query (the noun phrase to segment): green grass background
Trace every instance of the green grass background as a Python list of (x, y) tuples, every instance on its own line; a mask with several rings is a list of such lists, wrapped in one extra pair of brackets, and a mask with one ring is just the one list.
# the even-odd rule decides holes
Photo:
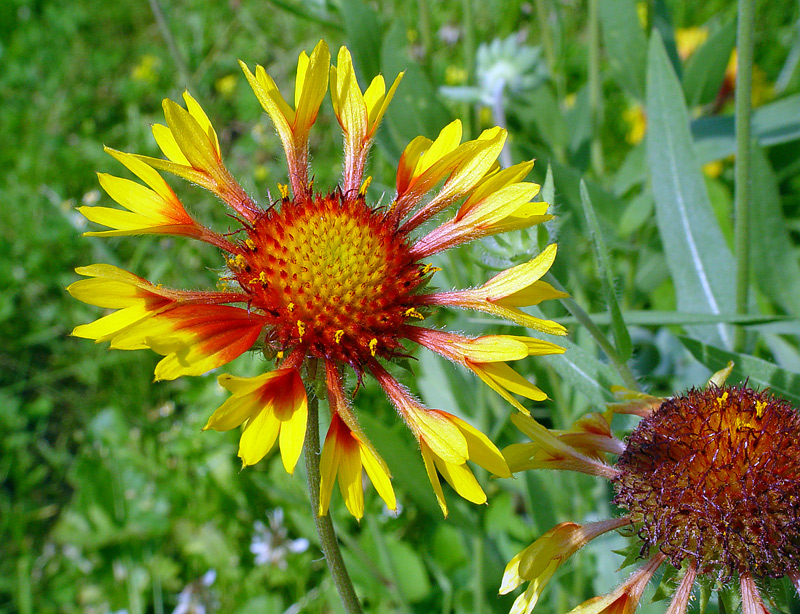
[[(432, 137), (452, 118), (460, 117), (470, 138), (493, 123), (490, 109), (442, 96), (439, 86), (477, 83), (475, 56), (479, 45), (517, 33), (523, 44), (542, 49), (533, 86), (504, 96), (512, 160), (538, 159), (533, 178), (543, 183), (558, 220), (542, 229), (469, 246), (441, 256), (435, 284), (445, 288), (478, 285), (501, 268), (532, 258), (547, 241), (560, 243), (554, 275), (611, 339), (646, 388), (661, 395), (704, 382), (732, 354), (716, 336), (717, 321), (731, 322), (730, 308), (711, 325), (693, 288), (696, 270), (670, 270), (669, 256), (688, 231), (672, 224), (663, 186), (677, 185), (708, 226), (691, 228), (712, 271), (732, 261), (732, 106), (714, 104), (730, 47), (736, 5), (726, 1), (650, 3), (646, 28), (629, 0), (602, 0), (593, 19), (585, 2), (316, 0), (307, 2), (161, 0), (162, 28), (148, 2), (5, 0), (0, 5), (0, 526), (0, 613), (172, 613), (187, 585), (207, 611), (238, 614), (341, 611), (317, 544), (301, 467), (288, 477), (274, 456), (242, 472), (236, 459), (237, 433), (199, 432), (224, 395), (213, 375), (152, 384), (155, 354), (111, 351), (68, 335), (74, 326), (96, 319), (99, 310), (73, 301), (63, 289), (77, 278), (73, 267), (106, 261), (163, 284), (195, 289), (212, 287), (222, 259), (215, 249), (176, 238), (80, 238), (87, 224), (74, 208), (111, 200), (99, 191), (95, 171), (125, 174), (101, 146), (158, 156), (148, 125), (162, 120), (161, 98), (177, 99), (187, 87), (203, 106), (219, 133), (226, 164), (249, 192), (265, 203), (287, 172), (278, 140), (235, 62), (262, 63), (285, 92), (291, 92), (298, 53), (325, 38), (334, 52), (343, 43), (352, 49), (362, 86), (379, 70), (389, 80), (408, 70), (371, 157), (372, 195), (391, 197), (398, 153), (417, 133)], [(403, 512), (389, 515), (369, 487), (366, 517), (359, 525), (348, 515), (337, 492), (331, 507), (353, 578), (368, 612), (507, 612), (514, 596), (496, 596), (507, 559), (557, 522), (613, 515), (608, 485), (587, 477), (543, 472), (496, 481), (477, 471), (491, 499), (487, 506), (468, 505), (448, 489), (451, 517), (443, 521), (423, 471), (416, 445), (375, 383), (368, 381), (354, 401), (360, 417), (392, 469)], [(781, 0), (757, 5), (755, 63), (772, 92), (757, 112), (753, 173), (752, 298), (747, 338), (733, 378), (772, 388), (796, 401), (800, 393), (798, 232), (800, 228), (800, 81), (797, 1)], [(588, 332), (558, 304), (542, 308), (571, 328), (566, 358), (529, 359), (516, 366), (548, 392), (552, 400), (530, 408), (547, 425), (563, 428), (585, 412), (600, 409), (620, 376)], [(507, 418), (513, 409), (469, 375), (429, 355), (420, 354), (400, 376), (430, 405), (465, 416), (502, 446), (522, 440)], [(598, 539), (559, 571), (538, 607), (541, 612), (561, 613), (622, 580), (623, 538), (613, 535)], [(250, 549), (255, 523), (280, 506), (289, 536), (312, 541), (307, 552), (288, 555), (286, 568), (255, 564)], [(310, 141), (315, 187), (333, 188), (341, 171), (340, 133), (327, 98)], [(220, 204), (197, 188), (169, 179), (186, 205), (202, 221), (224, 231), (229, 223)], [(675, 28), (704, 25), (716, 37), (700, 61), (681, 62), (674, 53)], [(446, 313), (434, 321), (455, 331), (523, 333), (505, 323), (462, 313)], [(650, 146), (628, 144), (624, 110), (637, 103), (648, 106)], [(779, 584), (769, 592), (773, 611), (800, 611), (787, 586)], [(242, 376), (270, 368), (261, 357), (246, 354), (229, 369)], [(714, 290), (723, 302), (734, 280), (717, 275)], [(700, 174), (699, 164), (719, 160), (723, 170), (715, 177)], [(591, 96), (589, 64), (595, 49), (599, 80)], [(658, 31), (666, 52), (660, 65), (650, 31)], [(664, 162), (672, 152), (681, 165), (676, 176)], [(645, 604), (644, 612), (663, 612), (666, 601)], [(214, 584), (201, 586), (200, 577), (215, 569)], [(681, 110), (685, 91), (692, 131)], [(632, 424), (621, 420), (614, 428), (622, 435)], [(586, 207), (598, 221), (587, 226)], [(597, 43), (589, 34), (599, 21)]]

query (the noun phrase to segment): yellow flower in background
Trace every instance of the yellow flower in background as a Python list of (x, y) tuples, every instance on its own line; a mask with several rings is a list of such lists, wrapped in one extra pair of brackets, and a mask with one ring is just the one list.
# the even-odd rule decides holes
[(647, 117), (643, 105), (638, 103), (634, 103), (623, 112), (623, 119), (628, 126), (628, 131), (626, 135), (626, 140), (630, 145), (635, 145), (642, 141), (646, 133), (647, 123)]
[[(630, 553), (645, 559), (638, 569), (613, 591), (577, 606), (570, 614), (634, 613), (649, 580), (664, 563), (671, 565), (676, 585), (668, 614), (685, 614), (696, 580), (719, 588), (738, 582), (744, 613), (766, 613), (756, 582), (788, 576), (800, 591), (800, 413), (786, 401), (746, 386), (724, 386), (730, 367), (714, 375), (707, 388), (665, 399), (628, 391), (617, 391), (620, 402), (609, 406), (608, 411), (583, 417), (570, 431), (550, 431), (528, 416), (517, 414), (511, 418), (532, 442), (509, 446), (504, 452), (511, 471), (544, 468), (575, 471), (609, 479), (615, 491), (613, 502), (623, 513), (617, 518), (579, 525), (571, 522), (560, 523), (514, 557), (507, 566), (500, 591), (502, 595), (528, 583), (511, 608), (511, 614), (530, 614), (556, 569), (591, 540), (607, 532), (623, 528), (637, 542)], [(622, 442), (611, 433), (610, 422), (614, 412), (642, 416), (639, 426)], [(606, 461), (608, 454), (619, 456), (613, 465)]]
[[(560, 353), (564, 349), (551, 342), (520, 336), (465, 337), (424, 326), (424, 321), (439, 305), (485, 312), (549, 334), (565, 335), (562, 325), (530, 315), (521, 308), (564, 295), (540, 280), (556, 257), (554, 244), (529, 262), (500, 273), (479, 288), (440, 292), (428, 286), (437, 269), (425, 260), (452, 247), (506, 231), (530, 227), (550, 219), (547, 203), (533, 202), (540, 186), (524, 181), (532, 161), (501, 170), (496, 162), (507, 132), (495, 127), (464, 143), (458, 120), (445, 127), (435, 140), (417, 136), (404, 151), (397, 170), (396, 193), (387, 206), (370, 205), (364, 170), (372, 141), (403, 74), (388, 88), (380, 75), (362, 92), (347, 48), (340, 49), (335, 67), (323, 41), (310, 54), (300, 53), (293, 97), (286, 100), (264, 68), (241, 66), (259, 102), (272, 120), (286, 153), (290, 179), (279, 200), (264, 208), (247, 194), (224, 165), (216, 131), (197, 101), (186, 92), (182, 104), (164, 100), (166, 125), (153, 125), (153, 134), (166, 159), (108, 151), (147, 185), (101, 173), (100, 184), (122, 208), (81, 207), (83, 215), (111, 229), (88, 235), (172, 234), (211, 243), (225, 254), (220, 286), (226, 290), (213, 292), (168, 290), (108, 264), (77, 268), (86, 278), (67, 288), (78, 300), (116, 311), (75, 329), (73, 335), (110, 343), (116, 349), (150, 349), (164, 356), (154, 371), (158, 380), (204, 374), (255, 348), (276, 359), (276, 370), (249, 379), (220, 374), (219, 381), (232, 395), (210, 418), (205, 429), (226, 430), (243, 425), (239, 453), (244, 465), (256, 464), (278, 443), (285, 470), (293, 472), (304, 442), (308, 407), (305, 388), (322, 375), (333, 417), (321, 456), (320, 514), (326, 514), (336, 480), (349, 511), (359, 519), (364, 511), (362, 472), (366, 473), (389, 509), (397, 508), (388, 468), (360, 427), (345, 391), (343, 372), (348, 366), (361, 378), (366, 372), (374, 375), (418, 441), (427, 472), (443, 513), (448, 514), (439, 475), (466, 499), (480, 504), (487, 499), (467, 462), (476, 463), (498, 476), (510, 476), (504, 457), (489, 439), (457, 416), (423, 406), (383, 365), (410, 353), (406, 345), (419, 344), (471, 370), (516, 407), (527, 412), (516, 396), (544, 400), (545, 394), (505, 363), (529, 356)], [(344, 135), (343, 184), (328, 191), (316, 191), (309, 176), (308, 137), (330, 83), (333, 108)], [(217, 234), (194, 219), (157, 171), (167, 171), (209, 190), (227, 205), (242, 227), (233, 233)], [(449, 208), (456, 211), (437, 225), (427, 222)]]
[(708, 38), (709, 34), (708, 28), (704, 27), (691, 27), (687, 28), (678, 28), (675, 32), (675, 41), (679, 57), (684, 62), (701, 46), (705, 43)]
[(133, 80), (149, 84), (155, 84), (158, 78), (158, 71), (161, 63), (159, 58), (151, 54), (145, 54), (140, 59), (138, 63), (134, 67), (131, 72), (131, 76)]
[(234, 93), (239, 79), (233, 74), (229, 74), (216, 80), (214, 85), (216, 91), (220, 93), (223, 97), (230, 98)]

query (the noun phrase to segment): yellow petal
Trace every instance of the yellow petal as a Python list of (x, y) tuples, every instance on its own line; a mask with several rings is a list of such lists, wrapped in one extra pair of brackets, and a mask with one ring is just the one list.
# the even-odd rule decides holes
[(349, 50), (345, 47), (341, 47), (338, 54), (336, 67), (331, 67), (331, 97), (335, 113), (344, 132), (352, 143), (362, 143), (368, 132), (368, 119), (366, 106), (352, 66), (352, 60)]
[(274, 82), (261, 66), (256, 66), (256, 76), (251, 72), (245, 63), (240, 60), (239, 63), (251, 87), (262, 107), (269, 115), (285, 147), (291, 147), (293, 142), (291, 125), (294, 123), (295, 113), (283, 98)]
[(508, 614), (531, 614), (538, 600), (541, 590), (541, 588), (533, 581), (522, 594), (518, 596)]
[(364, 510), (364, 500), (361, 476), (362, 472), (361, 458), (359, 452), (358, 447), (353, 445), (349, 445), (345, 447), (342, 447), (339, 459), (338, 480), (340, 489), (347, 508), (356, 519), (362, 519)]
[(542, 401), (547, 399), (547, 395), (507, 365), (503, 363), (474, 363), (468, 362), (468, 366), (488, 385), (521, 411), (527, 414), (528, 412), (509, 392), (520, 395), (535, 401)]
[(458, 494), (472, 503), (482, 504), (488, 499), (472, 473), (465, 463), (460, 464), (448, 463), (439, 457), (434, 455), (434, 460), (436, 467), (444, 478)]
[[(494, 224), (514, 213), (523, 205), (529, 203), (538, 192), (540, 187), (536, 184), (521, 182), (501, 188), (488, 195), (482, 200), (476, 203), (463, 215), (457, 216), (456, 220), (464, 225), (474, 225), (489, 226)], [(538, 215), (546, 213), (548, 205), (544, 203), (532, 203)]]
[(475, 188), (467, 199), (459, 209), (455, 219), (458, 221), (468, 213), (475, 205), (502, 188), (520, 181), (526, 177), (533, 168), (534, 162), (528, 161), (510, 167), (489, 175), (482, 180)]
[(218, 193), (219, 189), (215, 180), (210, 177), (207, 173), (191, 167), (189, 161), (180, 162), (172, 159), (166, 160), (135, 154), (136, 159), (145, 163), (155, 169), (166, 171), (183, 178), (213, 192)]
[(217, 431), (227, 431), (240, 425), (247, 420), (251, 418), (260, 411), (264, 410), (263, 403), (257, 394), (248, 394), (241, 396), (234, 395), (228, 398), (210, 417), (203, 430), (213, 429)]
[(145, 280), (127, 271), (111, 265), (100, 264), (76, 268), (77, 273), (94, 279), (79, 280), (67, 287), (67, 291), (75, 298), (85, 303), (101, 307), (115, 309), (125, 307), (142, 302), (147, 295), (151, 284)]
[(261, 410), (247, 424), (240, 439), (239, 456), (243, 462), (243, 466), (253, 465), (263, 459), (273, 446), (277, 438), (280, 426), (279, 422), (271, 411)]
[[(152, 190), (135, 182), (103, 173), (98, 173), (98, 179), (101, 186), (116, 202), (122, 205), (128, 210), (146, 217), (157, 220), (164, 217), (164, 210), (168, 208), (168, 204), (157, 194)], [(82, 207), (81, 209), (89, 210), (94, 209), (93, 207)]]
[(425, 152), (429, 150), (432, 144), (431, 140), (423, 136), (416, 136), (406, 147), (403, 152), (399, 161), (396, 182), (396, 188), (399, 196), (406, 192), (410, 184), (416, 176), (415, 171), (421, 158)]
[(191, 166), (191, 164), (180, 148), (170, 128), (162, 124), (152, 124), (152, 132), (156, 142), (164, 155), (171, 161), (182, 166)]
[(449, 463), (462, 464), (468, 459), (468, 449), (466, 439), (452, 420), (450, 415), (438, 411), (421, 408), (410, 416), (422, 439), (428, 444), (433, 454)]
[(448, 516), (448, 510), (444, 495), (435, 465), (433, 455), (430, 449), (424, 441), (420, 439), (420, 447), (427, 475), (436, 495), (437, 501), (442, 511), (445, 518)]
[(71, 335), (82, 338), (94, 339), (97, 343), (107, 341), (129, 327), (137, 324), (153, 316), (155, 312), (147, 308), (142, 304), (124, 308), (88, 324), (80, 325), (74, 328)]
[(365, 103), (368, 110), (370, 128), (373, 133), (380, 124), (387, 108), (393, 97), (399, 84), (405, 74), (402, 71), (396, 78), (388, 92), (384, 96), (385, 86), (383, 77), (379, 75), (374, 79), (370, 86), (364, 94)]
[(451, 419), (457, 426), (464, 436), (468, 447), (469, 459), (493, 474), (499, 477), (507, 478), (511, 477), (511, 473), (505, 460), (502, 454), (486, 435), (458, 417), (452, 415)]
[[(481, 288), (484, 292), (487, 300), (497, 302), (526, 288), (539, 279), (548, 272), (555, 259), (557, 251), (557, 244), (550, 244), (535, 258), (528, 262), (511, 268), (498, 274), (485, 283)], [(524, 306), (515, 303), (514, 306)]]
[(327, 514), (339, 464), (339, 457), (341, 453), (336, 437), (332, 431), (333, 425), (325, 440), (322, 451), (320, 461), (320, 504), (318, 513), (321, 517)]
[(287, 421), (281, 421), (280, 440), (280, 447), (282, 460), (285, 470), (292, 475), (302, 451), (305, 439), (307, 420), (307, 402), (305, 394), (301, 383), (302, 397), (301, 402), (294, 407), (291, 413), (291, 418)]
[(463, 130), (461, 121), (456, 119), (442, 129), (437, 137), (419, 160), (414, 171), (414, 176), (419, 177), (456, 148), (461, 141)]
[(131, 154), (104, 147), (104, 151), (109, 154), (123, 164), (133, 173), (147, 184), (151, 188), (163, 199), (169, 202), (173, 201), (178, 202), (177, 198), (173, 191), (159, 173), (147, 164)]
[(503, 595), (508, 593), (515, 589), (525, 581), (519, 574), (519, 565), (522, 558), (532, 547), (532, 545), (517, 554), (510, 560), (505, 569), (500, 588), (498, 592)]
[(388, 468), (383, 460), (372, 447), (361, 442), (360, 451), (361, 461), (368, 476), (379, 495), (390, 510), (396, 511), (397, 505), (394, 491), (391, 482)]
[(217, 159), (221, 159), (221, 152), (218, 137), (209, 119), (197, 101), (185, 90), (183, 96), (188, 112), (196, 121), (211, 143), (215, 150)]
[(500, 362), (510, 360), (518, 360), (529, 356), (528, 345), (511, 336), (491, 335), (465, 341), (453, 342), (463, 353), (464, 358), (473, 362), (482, 363)]
[(195, 118), (178, 104), (168, 99), (164, 99), (163, 106), (166, 120), (170, 130), (179, 148), (194, 169), (203, 171), (213, 177), (218, 177), (220, 173), (220, 158), (213, 142)]
[(294, 122), (295, 130), (300, 129), (306, 131), (315, 122), (320, 106), (328, 88), (328, 77), (330, 62), (330, 55), (327, 45), (324, 41), (320, 41), (312, 52), (310, 59), (303, 52), (299, 58), (295, 90), (295, 118)]

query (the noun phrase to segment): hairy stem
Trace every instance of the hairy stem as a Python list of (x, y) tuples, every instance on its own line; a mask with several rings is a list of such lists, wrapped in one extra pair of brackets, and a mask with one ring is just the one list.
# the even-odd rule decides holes
[[(343, 559), (330, 515), (319, 516), (320, 502), (320, 450), (318, 396), (313, 394), (309, 397), (307, 430), (304, 445), (304, 451), (312, 513), (314, 518), (323, 553), (340, 596), (345, 611), (349, 614), (361, 614), (362, 610)], [(315, 370), (316, 365), (312, 365), (308, 371)]]

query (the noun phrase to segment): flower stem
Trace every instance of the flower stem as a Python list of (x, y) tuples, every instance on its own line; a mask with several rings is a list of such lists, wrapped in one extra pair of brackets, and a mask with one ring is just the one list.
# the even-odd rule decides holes
[[(751, 97), (753, 62), (754, 0), (739, 0), (738, 5), (737, 44), (737, 68), (735, 90), (735, 122), (736, 144), (735, 173), (735, 235), (736, 257), (736, 314), (743, 314), (747, 312), (749, 292), (750, 205)], [(742, 352), (745, 339), (744, 329), (740, 326), (735, 328), (734, 351)]]
[(361, 614), (362, 610), (340, 551), (336, 534), (329, 514), (319, 516), (320, 494), (320, 450), (318, 396), (312, 394), (309, 399), (308, 406), (308, 419), (304, 450), (311, 507), (322, 549), (345, 611), (349, 614)]

